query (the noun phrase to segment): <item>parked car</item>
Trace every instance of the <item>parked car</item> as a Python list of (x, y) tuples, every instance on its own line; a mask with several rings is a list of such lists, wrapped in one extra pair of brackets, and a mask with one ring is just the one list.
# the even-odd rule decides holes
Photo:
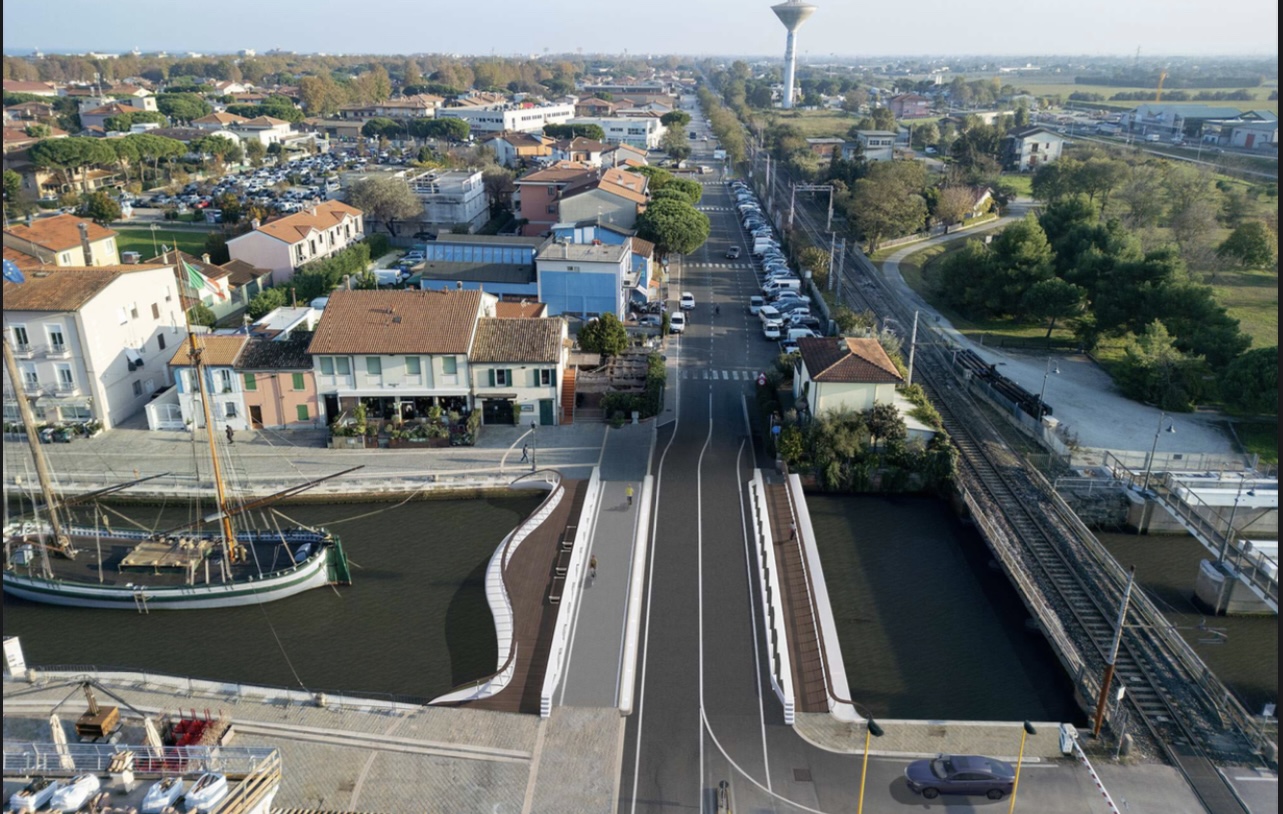
[(785, 339), (780, 342), (780, 349), (782, 354), (791, 354), (799, 351), (799, 347), (797, 343), (794, 339)]
[(670, 314), (669, 329), (669, 333), (684, 333), (686, 326), (686, 315), (679, 311)]
[(742, 249), (738, 246), (732, 246), (725, 252), (725, 257), (728, 259), (738, 259), (741, 255)]
[(942, 755), (933, 759), (913, 761), (904, 772), (909, 789), (927, 799), (933, 799), (943, 794), (984, 795), (992, 800), (997, 800), (1011, 793), (1014, 782), (1014, 769), (1009, 763), (984, 756), (961, 755), (957, 756)]
[(655, 314), (645, 314), (638, 318), (638, 326), (655, 327), (659, 327), (662, 323), (662, 316)]
[(696, 306), (694, 295), (689, 292), (682, 292), (680, 298), (680, 309), (684, 311), (693, 310)]

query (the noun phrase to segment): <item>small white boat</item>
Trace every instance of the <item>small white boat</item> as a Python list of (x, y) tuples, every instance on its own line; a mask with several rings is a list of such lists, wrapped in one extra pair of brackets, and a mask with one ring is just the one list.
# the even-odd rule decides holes
[(180, 777), (168, 777), (162, 779), (151, 786), (146, 794), (142, 803), (142, 814), (160, 814), (168, 807), (174, 804), (181, 795), (184, 789), (184, 784)]
[(100, 788), (100, 782), (97, 776), (92, 774), (82, 774), (74, 777), (64, 786), (56, 791), (51, 797), (49, 806), (51, 810), (76, 811), (88, 801)]
[(230, 792), (226, 777), (220, 773), (209, 772), (200, 776), (185, 797), (186, 808), (188, 812), (198, 812), (206, 814), (219, 804)]
[(59, 781), (41, 777), (34, 777), (25, 787), (11, 795), (9, 802), (9, 809), (14, 812), (33, 812), (44, 806), (61, 786)]

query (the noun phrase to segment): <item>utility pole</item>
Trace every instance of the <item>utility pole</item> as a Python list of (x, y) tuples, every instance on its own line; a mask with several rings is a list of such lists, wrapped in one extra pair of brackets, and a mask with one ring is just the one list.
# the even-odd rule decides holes
[(830, 231), (830, 252), (828, 268), (829, 274), (827, 289), (831, 292), (835, 291), (836, 285), (836, 276), (834, 272), (835, 264), (836, 234)]
[(1107, 659), (1105, 672), (1102, 681), (1098, 696), (1093, 726), (1093, 737), (1099, 737), (1114, 672), (1117, 653), (1120, 646), (1122, 633), (1129, 604), (1132, 587), (1134, 583), (1135, 565), (1129, 568), (1128, 580), (1125, 587), (1110, 649)]
[(918, 329), (919, 311), (915, 309), (914, 314), (914, 318), (911, 335), (906, 384), (911, 385), (913, 380), (914, 362), (916, 346), (916, 338)]

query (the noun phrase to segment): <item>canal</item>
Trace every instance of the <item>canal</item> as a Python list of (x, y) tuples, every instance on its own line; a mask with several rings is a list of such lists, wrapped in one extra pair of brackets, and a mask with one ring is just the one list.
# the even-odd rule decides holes
[(1083, 716), (1073, 699), (1073, 688), (1046, 639), (1026, 625), (1029, 614), (976, 530), (962, 523), (946, 503), (933, 498), (897, 496), (806, 496), (819, 548), (853, 701), (878, 718), (986, 720), (1035, 720), (1083, 723)]
[[(495, 670), (497, 641), (483, 583), (487, 561), (506, 534), (533, 511), (544, 493), (529, 493), (512, 497), (414, 502), (399, 506), (390, 503), (286, 506), (281, 511), (302, 524), (327, 527), (340, 537), (353, 567), (353, 585), (321, 589), (258, 607), (149, 613), (76, 609), (34, 604), (4, 596), (3, 633), (20, 636), (29, 665), (78, 664), (118, 667), (228, 681), (369, 694), (392, 694), (431, 698)], [(131, 507), (115, 507), (148, 526), (163, 528), (187, 520), (187, 509)]]

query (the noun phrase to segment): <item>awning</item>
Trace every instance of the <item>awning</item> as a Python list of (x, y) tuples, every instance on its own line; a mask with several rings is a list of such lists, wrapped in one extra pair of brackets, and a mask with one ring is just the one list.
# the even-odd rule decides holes
[(124, 351), (129, 362), (135, 365), (143, 365), (143, 359), (138, 350), (125, 346)]
[(497, 393), (493, 394), (486, 394), (481, 396), (482, 400), (514, 400), (518, 398), (518, 394), (514, 393)]

